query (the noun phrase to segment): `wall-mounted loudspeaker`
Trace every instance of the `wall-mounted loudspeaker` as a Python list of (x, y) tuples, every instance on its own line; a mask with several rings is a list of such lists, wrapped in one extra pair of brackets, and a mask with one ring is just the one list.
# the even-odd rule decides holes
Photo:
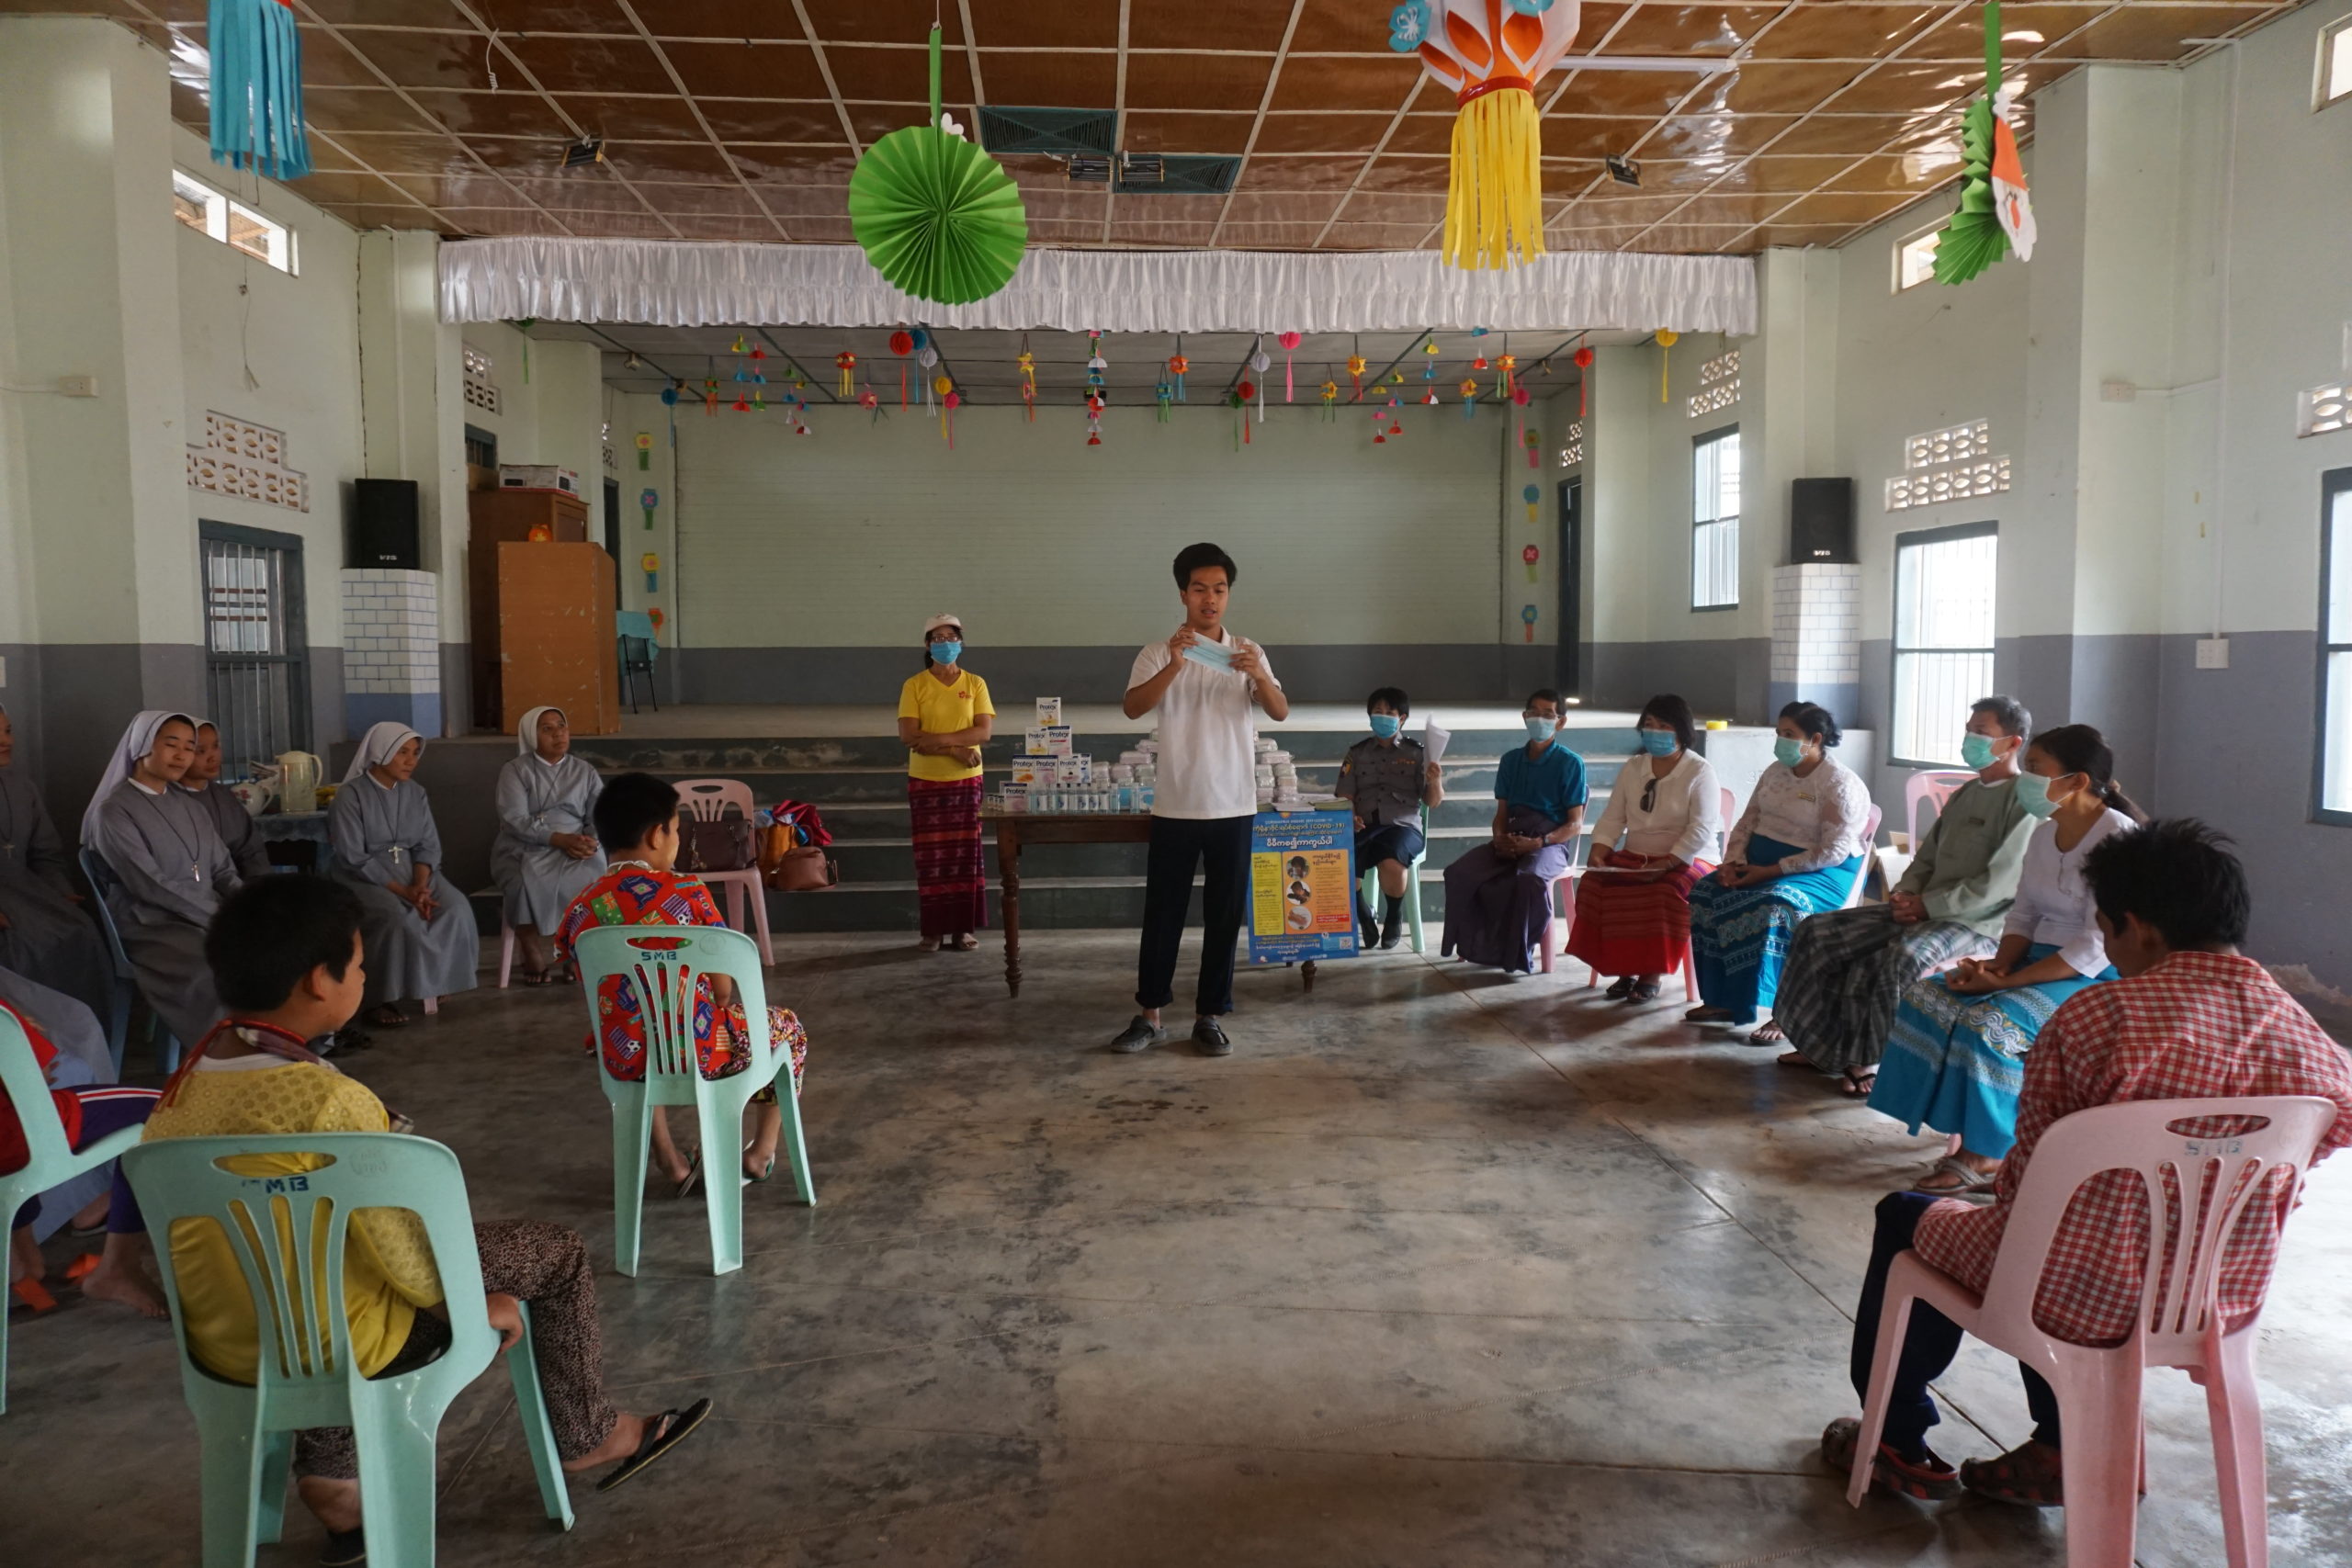
[(1847, 478), (1798, 479), (1792, 481), (1790, 564), (1855, 563), (1855, 482)]
[(346, 532), (346, 566), (356, 569), (374, 568), (415, 570), (421, 568), (418, 483), (410, 480), (363, 479), (353, 480), (353, 494)]

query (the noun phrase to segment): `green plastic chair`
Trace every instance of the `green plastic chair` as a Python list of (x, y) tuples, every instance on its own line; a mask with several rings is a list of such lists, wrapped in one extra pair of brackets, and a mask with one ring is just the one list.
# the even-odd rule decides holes
[[(604, 977), (623, 976), (636, 998), (646, 1043), (643, 1081), (617, 1080), (605, 1069), (601, 1043), (596, 1052), (599, 1074), (613, 1116), (616, 1267), (625, 1276), (638, 1274), (644, 1185), (648, 1168), (652, 1107), (659, 1105), (694, 1105), (706, 1156), (703, 1184), (715, 1276), (735, 1271), (743, 1264), (741, 1160), (742, 1111), (761, 1088), (775, 1082), (783, 1111), (783, 1143), (800, 1200), (813, 1206), (816, 1201), (788, 1056), (767, 1039), (767, 1013), (758, 949), (750, 937), (724, 927), (609, 927), (584, 931), (573, 943), (594, 1038), (601, 1042), (597, 991)], [(754, 1065), (741, 1072), (712, 1080), (702, 1076), (693, 1032), (696, 976), (707, 973), (730, 978), (743, 1004)], [(710, 1151), (729, 1151), (723, 1164), (712, 1165)], [(773, 1066), (757, 1065), (773, 1053)]]
[[(318, 1134), (163, 1139), (138, 1145), (122, 1160), (150, 1227), (181, 1354), (184, 1394), (200, 1430), (204, 1568), (251, 1568), (257, 1545), (278, 1541), (295, 1433), (303, 1428), (346, 1426), (356, 1431), (364, 1525), (371, 1568), (428, 1568), (435, 1562), (437, 1428), (450, 1404), (498, 1355), (498, 1336), (488, 1321), (474, 1230), (459, 1163), (448, 1147), (418, 1136), (387, 1134)], [(342, 1300), (345, 1238), (352, 1212), (361, 1208), (408, 1208), (423, 1221), (443, 1285), (452, 1342), (435, 1361), (398, 1376), (368, 1380), (358, 1373), (344, 1314), (327, 1314), (323, 1332), (307, 1303)], [(244, 1385), (209, 1372), (191, 1356), (168, 1238), (179, 1220), (211, 1220), (225, 1230), (259, 1312), (258, 1382)], [(522, 1339), (504, 1356), (547, 1515), (567, 1530), (574, 1520), (533, 1353), (527, 1305)], [(307, 1173), (264, 1178), (238, 1176), (226, 1163), (237, 1156), (323, 1154), (332, 1163)]]
[[(123, 1128), (78, 1153), (72, 1149), (50, 1096), (50, 1089), (23, 1029), (14, 1017), (0, 1011), (0, 1088), (17, 1114), (29, 1156), (24, 1168), (0, 1176), (0, 1219), (11, 1218), (25, 1201), (116, 1158), (139, 1143), (141, 1127)], [(7, 1313), (0, 1310), (0, 1414), (6, 1411)]]
[[(1408, 919), (1411, 950), (1418, 954), (1425, 953), (1421, 900), (1420, 870), (1428, 852), (1425, 829), (1423, 848), (1408, 865), (1408, 891), (1403, 900)], [(1377, 909), (1381, 907), (1377, 863), (1364, 869), (1360, 879), (1360, 895), (1367, 907)]]

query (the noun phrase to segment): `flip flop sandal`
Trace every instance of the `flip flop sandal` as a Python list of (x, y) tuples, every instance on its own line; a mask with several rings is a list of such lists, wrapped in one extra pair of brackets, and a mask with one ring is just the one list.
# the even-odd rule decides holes
[(1768, 1020), (1760, 1023), (1745, 1037), (1743, 1043), (1756, 1047), (1767, 1047), (1788, 1043), (1787, 1037), (1774, 1021)]
[[(1887, 1491), (1926, 1501), (1939, 1501), (1957, 1495), (1961, 1489), (1961, 1473), (1928, 1450), (1920, 1460), (1906, 1459), (1882, 1441), (1872, 1466), (1871, 1489)], [(1855, 1465), (1860, 1424), (1858, 1418), (1845, 1417), (1833, 1421), (1824, 1431), (1821, 1441), (1822, 1457), (1832, 1468), (1850, 1475)]]
[(1799, 1069), (1818, 1070), (1811, 1061), (1801, 1052), (1792, 1050), (1775, 1058), (1776, 1065)]
[(1731, 1025), (1736, 1021), (1729, 1010), (1712, 1006), (1703, 1006), (1689, 1010), (1684, 1016), (1684, 1021), (1700, 1026)]
[(598, 1493), (613, 1490), (658, 1461), (698, 1427), (710, 1413), (711, 1401), (706, 1397), (686, 1407), (663, 1412), (650, 1427), (636, 1452), (594, 1483)]
[(1929, 1186), (1923, 1180), (1910, 1190), (1939, 1197), (1964, 1197), (1975, 1194), (1989, 1194), (1995, 1190), (1998, 1173), (1979, 1173), (1951, 1156), (1939, 1158), (1931, 1168), (1929, 1176), (1949, 1175), (1956, 1179), (1952, 1184)]
[(2035, 1507), (2064, 1506), (2063, 1469), (2053, 1467), (2041, 1445), (2031, 1440), (1995, 1459), (1964, 1461), (1959, 1472), (1961, 1486), (1973, 1495), (2003, 1503)]
[(1643, 1004), (1657, 1000), (1662, 993), (1661, 983), (1645, 981), (1635, 984), (1627, 999), (1635, 1004)]
[(1622, 976), (1608, 987), (1604, 994), (1607, 999), (1622, 1001), (1627, 999), (1633, 995), (1635, 986), (1634, 976)]
[(1839, 1090), (1848, 1098), (1866, 1100), (1871, 1092), (1877, 1074), (1873, 1071), (1858, 1077), (1849, 1074), (1842, 1077)]
[(386, 1004), (368, 1013), (368, 1021), (378, 1028), (397, 1029), (406, 1027), (411, 1021), (408, 1016), (390, 1004)]
[(536, 972), (526, 971), (518, 977), (518, 984), (525, 987), (540, 987), (557, 983), (557, 975), (551, 970), (543, 969)]
[[(776, 1159), (772, 1154), (767, 1159), (764, 1168), (755, 1176), (747, 1168), (743, 1173), (744, 1180), (755, 1184), (765, 1183), (772, 1178)], [(743, 1148), (743, 1154), (749, 1154), (752, 1145), (747, 1143)]]
[(976, 950), (979, 944), (977, 937), (969, 933), (965, 933), (955, 940), (954, 946), (956, 950), (968, 952)]
[(691, 1160), (688, 1173), (676, 1184), (673, 1197), (682, 1201), (690, 1195), (702, 1179), (702, 1151), (698, 1148)]

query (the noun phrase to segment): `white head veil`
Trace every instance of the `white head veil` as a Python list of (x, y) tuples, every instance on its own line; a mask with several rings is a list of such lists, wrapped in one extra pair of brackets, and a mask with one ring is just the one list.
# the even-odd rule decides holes
[(350, 764), (344, 777), (345, 783), (356, 782), (368, 768), (387, 763), (410, 739), (418, 739), (422, 750), (423, 738), (412, 728), (397, 721), (377, 722), (368, 730), (356, 749)]
[(85, 845), (96, 842), (98, 810), (124, 780), (131, 776), (138, 761), (152, 752), (157, 733), (164, 723), (176, 718), (194, 726), (198, 721), (189, 714), (170, 710), (143, 710), (133, 717), (109, 758), (85, 810), (83, 821), (82, 840)]
[(551, 712), (561, 714), (563, 710), (552, 704), (531, 708), (521, 716), (516, 732), (519, 752), (524, 755), (537, 756), (537, 728), (541, 716)]

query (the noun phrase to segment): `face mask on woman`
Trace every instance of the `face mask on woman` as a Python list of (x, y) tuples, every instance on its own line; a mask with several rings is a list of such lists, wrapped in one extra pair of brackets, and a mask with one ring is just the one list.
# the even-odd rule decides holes
[(933, 660), (942, 665), (951, 665), (956, 663), (963, 650), (963, 644), (956, 639), (931, 643), (929, 650)]
[(2052, 815), (2064, 797), (2052, 798), (2050, 787), (2054, 781), (2045, 776), (2027, 772), (2019, 774), (2016, 782), (2017, 797), (2020, 806), (2029, 815), (2040, 819), (2046, 819)]
[(1678, 750), (1679, 742), (1678, 734), (1671, 730), (1644, 728), (1637, 731), (1638, 739), (1643, 751), (1649, 756), (1661, 758), (1671, 755)]
[(1971, 732), (1963, 736), (1962, 743), (1962, 754), (1964, 764), (1973, 771), (1981, 772), (1997, 761), (1996, 739)]
[(1531, 716), (1524, 718), (1526, 731), (1531, 740), (1548, 741), (1553, 739), (1557, 728), (1557, 719)]
[(1369, 715), (1370, 728), (1376, 738), (1384, 739), (1394, 739), (1400, 731), (1402, 720), (1398, 716), (1385, 714)]
[(1776, 760), (1783, 766), (1793, 769), (1803, 761), (1804, 756), (1804, 742), (1783, 736), (1776, 738), (1773, 750)]

